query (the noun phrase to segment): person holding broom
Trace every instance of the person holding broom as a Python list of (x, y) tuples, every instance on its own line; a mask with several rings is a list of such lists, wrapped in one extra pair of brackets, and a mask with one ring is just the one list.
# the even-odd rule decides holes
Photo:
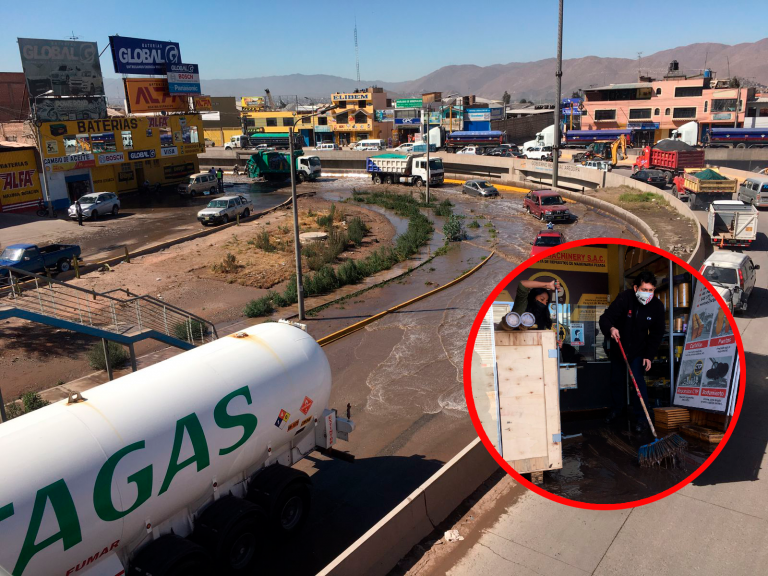
[[(612, 423), (620, 416), (626, 403), (626, 367), (628, 363), (646, 406), (650, 406), (644, 374), (649, 369), (665, 333), (664, 307), (660, 300), (654, 297), (657, 281), (655, 275), (649, 271), (643, 271), (634, 279), (633, 287), (620, 293), (599, 318), (599, 327), (605, 337), (611, 339), (609, 353), (611, 364), (610, 384), (612, 395), (612, 408), (607, 422)], [(645, 414), (636, 393), (630, 392), (631, 404), (635, 433), (642, 433), (649, 429)], [(618, 344), (619, 340), (626, 354), (626, 363)]]

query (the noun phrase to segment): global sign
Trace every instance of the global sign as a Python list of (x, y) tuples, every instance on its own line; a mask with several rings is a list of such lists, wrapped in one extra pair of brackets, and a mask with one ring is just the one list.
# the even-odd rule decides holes
[(118, 36), (109, 36), (115, 72), (125, 74), (166, 75), (166, 64), (177, 64), (181, 63), (179, 44), (174, 42), (157, 41)]
[(201, 92), (198, 64), (168, 64), (167, 69), (167, 77), (169, 94), (191, 95), (199, 95)]

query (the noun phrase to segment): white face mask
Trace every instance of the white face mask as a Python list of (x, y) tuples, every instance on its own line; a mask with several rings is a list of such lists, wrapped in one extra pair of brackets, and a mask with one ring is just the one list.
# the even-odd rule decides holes
[(638, 290), (636, 292), (636, 296), (639, 302), (643, 305), (645, 305), (653, 298), (654, 294), (653, 292), (647, 292)]

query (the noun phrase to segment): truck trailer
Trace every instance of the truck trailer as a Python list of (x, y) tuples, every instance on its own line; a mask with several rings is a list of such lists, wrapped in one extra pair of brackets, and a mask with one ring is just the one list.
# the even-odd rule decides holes
[(637, 157), (633, 166), (633, 171), (636, 172), (641, 169), (656, 169), (664, 172), (668, 185), (673, 182), (674, 177), (679, 175), (689, 168), (703, 168), (705, 164), (705, 153), (703, 149), (699, 149), (693, 148), (681, 143), (684, 146), (690, 149), (672, 150), (663, 150), (657, 147), (646, 146), (638, 157)]
[[(404, 184), (412, 184), (420, 187), (426, 182), (427, 174), (427, 160), (425, 154), (411, 154), (405, 155), (389, 153), (367, 158), (366, 165), (366, 171), (370, 174), (374, 184), (386, 183), (391, 184), (399, 183)], [(444, 181), (444, 172), (442, 159), (431, 157), (429, 163), (430, 185), (442, 185)]]
[(738, 186), (737, 180), (724, 177), (717, 169), (707, 168), (702, 170), (698, 169), (688, 169), (682, 174), (674, 178), (673, 192), (675, 196), (682, 199), (689, 198), (691, 208), (704, 207), (717, 200), (732, 200)]
[(445, 139), (445, 150), (450, 153), (455, 152), (462, 148), (469, 146), (475, 146), (484, 150), (494, 148), (504, 143), (505, 135), (502, 131), (454, 131), (447, 135)]
[(768, 128), (712, 128), (709, 132), (706, 138), (706, 145), (713, 147), (759, 148), (768, 147)]
[(121, 574), (155, 576), (253, 573), (253, 561), (270, 553), (268, 535), (287, 537), (298, 532), (306, 519), (310, 503), (309, 476), (290, 467), (316, 450), (330, 450), (355, 428), (352, 421), (327, 408), (331, 390), (331, 369), (322, 348), (303, 329), (284, 323), (267, 323), (227, 336), (159, 363), (9, 421), (0, 426), (0, 573), (16, 576), (116, 576)]
[[(288, 162), (289, 154), (275, 151), (259, 151), (251, 156), (246, 165), (246, 173), (251, 178), (267, 181), (283, 181), (290, 178), (290, 166)], [(304, 156), (302, 150), (294, 150), (296, 176), (297, 182), (314, 181), (321, 175), (321, 162), (319, 156)]]
[(739, 201), (729, 200), (714, 201), (709, 207), (709, 211), (707, 223), (707, 229), (713, 245), (724, 247), (749, 247), (756, 239), (758, 227), (758, 213), (757, 208)]
[(628, 129), (623, 129), (609, 130), (570, 130), (565, 132), (565, 146), (586, 146), (593, 143), (600, 142), (614, 142), (623, 135), (628, 145), (631, 147), (633, 131)]

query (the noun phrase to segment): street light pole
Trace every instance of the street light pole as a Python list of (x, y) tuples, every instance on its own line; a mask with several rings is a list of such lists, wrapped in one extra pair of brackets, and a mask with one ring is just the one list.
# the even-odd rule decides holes
[(430, 128), (429, 119), (429, 106), (428, 104), (425, 113), (426, 123), (426, 132), (425, 136), (426, 148), (426, 186), (425, 195), (426, 203), (429, 204), (430, 202), (430, 170), (429, 161), (430, 155), (429, 132)]
[(563, 20), (563, 0), (559, 0), (559, 13), (558, 30), (557, 53), (556, 88), (556, 102), (554, 119), (555, 131), (553, 146), (553, 160), (552, 183), (553, 188), (558, 186), (559, 150), (560, 152), (560, 120), (562, 93), (561, 90), (562, 66), (562, 42)]
[(41, 181), (43, 192), (47, 202), (49, 215), (52, 219), (54, 215), (52, 204), (52, 200), (49, 192), (47, 180), (47, 175), (44, 162), (45, 159), (42, 144), (42, 138), (38, 124), (38, 116), (37, 99), (42, 96), (54, 93), (52, 89), (47, 91), (34, 97), (33, 101), (34, 105), (34, 112), (33, 123), (35, 128), (34, 132), (37, 138), (37, 146), (40, 158), (42, 169), (42, 176)]
[(298, 318), (302, 322), (305, 318), (303, 285), (301, 259), (301, 251), (297, 201), (296, 180), (296, 170), (294, 154), (294, 131), (297, 122), (305, 117), (311, 117), (325, 113), (338, 107), (335, 105), (324, 109), (316, 111), (308, 116), (299, 116), (297, 111), (297, 117), (293, 121), (289, 127), (289, 156), (291, 187), (291, 194), (293, 209), (294, 238), (297, 288)]

